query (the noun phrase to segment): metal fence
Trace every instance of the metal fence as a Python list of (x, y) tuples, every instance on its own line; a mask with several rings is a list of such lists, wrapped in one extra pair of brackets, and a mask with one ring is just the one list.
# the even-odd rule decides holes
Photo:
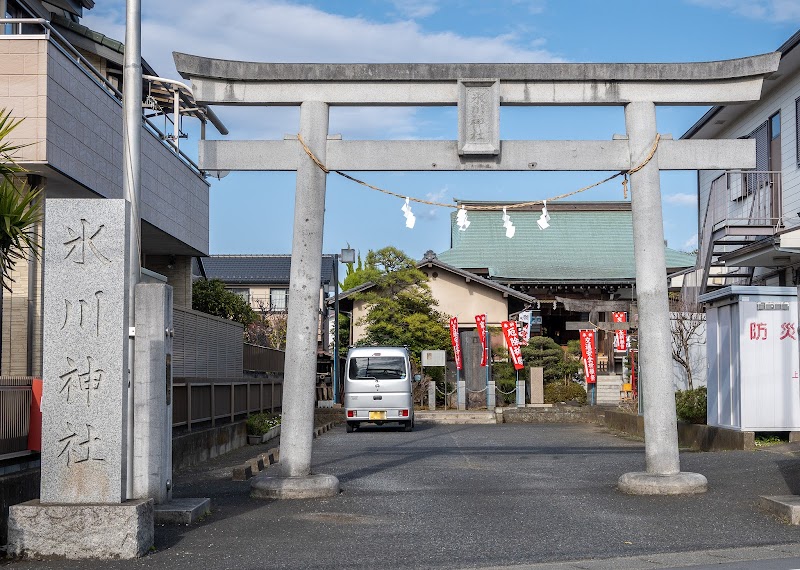
[(32, 377), (24, 376), (0, 376), (0, 459), (28, 452), (28, 436), (30, 416), (30, 410), (32, 395)]
[(249, 344), (244, 344), (243, 351), (243, 370), (262, 373), (266, 372), (283, 373), (285, 364), (285, 351), (266, 347)]
[(239, 323), (192, 310), (175, 307), (173, 313), (175, 334), (173, 344), (173, 376), (180, 378), (237, 378), (242, 376), (243, 325)]
[(263, 412), (280, 412), (283, 389), (283, 375), (271, 374), (263, 378), (174, 378), (173, 383), (173, 427), (185, 426), (188, 432), (201, 423), (204, 427), (233, 422), (247, 417), (250, 413)]

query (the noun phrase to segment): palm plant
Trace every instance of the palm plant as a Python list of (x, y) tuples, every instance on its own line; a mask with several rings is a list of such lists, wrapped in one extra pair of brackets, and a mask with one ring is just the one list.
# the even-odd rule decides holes
[(12, 273), (18, 261), (30, 254), (38, 257), (40, 249), (36, 233), (36, 226), (43, 218), (41, 205), (42, 189), (32, 189), (24, 182), (20, 182), (20, 175), (27, 171), (15, 161), (14, 152), (28, 145), (15, 144), (7, 140), (14, 129), (21, 123), (21, 119), (13, 119), (9, 112), (4, 109), (0, 111), (0, 283), (3, 289), (11, 291)]
[(18, 261), (26, 258), (29, 252), (35, 256), (39, 255), (40, 245), (37, 238), (36, 229), (37, 224), (42, 220), (41, 197), (42, 193), (41, 189), (30, 189), (26, 183), (16, 186), (7, 179), (1, 179), (0, 184), (0, 283), (5, 290), (11, 291), (12, 273)]
[(0, 109), (0, 177), (12, 184), (14, 183), (14, 177), (25, 172), (25, 169), (17, 164), (13, 156), (17, 150), (29, 145), (23, 144), (15, 144), (7, 140), (11, 133), (23, 120), (12, 118), (10, 112), (4, 109)]

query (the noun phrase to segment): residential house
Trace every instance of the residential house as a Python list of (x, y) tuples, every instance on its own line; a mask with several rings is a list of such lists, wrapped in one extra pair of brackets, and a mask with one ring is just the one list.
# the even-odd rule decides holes
[[(82, 13), (94, 6), (93, 0), (60, 0), (54, 3), (36, 0), (6, 0), (5, 17), (20, 20), (0, 27), (0, 83), (6, 87), (0, 93), (0, 106), (23, 120), (10, 139), (13, 143), (28, 144), (15, 155), (20, 164), (29, 170), (28, 181), (33, 186), (43, 187), (45, 198), (122, 198), (122, 90), (123, 44), (80, 25)], [(143, 61), (145, 77), (143, 93), (141, 204), (141, 246), (143, 267), (166, 277), (174, 292), (174, 305), (191, 307), (191, 259), (208, 253), (209, 185), (200, 169), (179, 149), (181, 116), (214, 123), (223, 134), (227, 133), (213, 112), (196, 104), (189, 89), (177, 83), (158, 79), (154, 70)], [(41, 375), (42, 266), (38, 260), (17, 264), (11, 293), (5, 292), (2, 301), (2, 347), (0, 351), (0, 375)], [(177, 100), (180, 118), (173, 116)], [(171, 125), (163, 132), (164, 123)]]
[[(201, 275), (209, 279), (218, 279), (224, 282), (227, 289), (238, 294), (248, 301), (254, 310), (268, 314), (284, 314), (288, 308), (289, 284), (291, 265), (291, 255), (214, 255), (198, 259)], [(320, 352), (327, 351), (329, 342), (329, 329), (328, 312), (325, 308), (326, 294), (332, 290), (334, 283), (334, 255), (323, 255), (322, 262), (319, 295), (320, 315), (318, 329), (318, 345)]]
[(760, 100), (752, 103), (715, 106), (708, 111), (683, 135), (682, 139), (754, 139), (756, 148), (756, 168), (748, 171), (699, 171), (698, 179), (699, 216), (698, 220), (699, 252), (696, 270), (684, 277), (684, 291), (690, 300), (695, 300), (699, 294), (728, 285), (766, 285), (793, 286), (799, 284), (800, 246), (800, 55), (800, 30), (777, 49), (782, 54), (778, 70), (764, 81)]
[[(479, 314), (487, 314), (487, 326), (499, 327), (501, 322), (507, 320), (532, 305), (536, 301), (533, 297), (499, 283), (464, 270), (444, 262), (432, 251), (427, 251), (421, 261), (417, 263), (417, 268), (427, 275), (432, 296), (438, 303), (436, 309), (447, 315), (457, 317), (460, 330), (473, 330), (475, 326), (475, 316)], [(348, 313), (351, 318), (351, 343), (356, 343), (366, 336), (365, 325), (361, 322), (368, 309), (368, 305), (357, 295), (375, 286), (370, 282), (339, 294), (340, 312)], [(329, 299), (329, 306), (333, 302)]]

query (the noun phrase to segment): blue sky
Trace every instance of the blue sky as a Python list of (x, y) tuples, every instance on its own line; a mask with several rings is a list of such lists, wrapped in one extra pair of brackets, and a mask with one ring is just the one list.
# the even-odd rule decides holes
[[(800, 0), (460, 0), (380, 0), (308, 2), (261, 0), (170, 0), (166, 2), (143, 0), (143, 55), (161, 76), (178, 78), (170, 52), (179, 51), (212, 57), (273, 62), (648, 62), (703, 61), (735, 58), (773, 51), (800, 27)], [(417, 219), (415, 229), (406, 229), (400, 200), (368, 190), (333, 174), (328, 176), (324, 251), (332, 253), (349, 244), (363, 252), (392, 244), (419, 259), (428, 248), (440, 253), (449, 247), (449, 209), (412, 206)], [(233, 173), (211, 186), (210, 253), (290, 253), (294, 202), (294, 173)], [(546, 198), (581, 187), (604, 177), (604, 173), (353, 173), (371, 184), (415, 197), (451, 203), (453, 198), (526, 201)], [(609, 140), (614, 133), (625, 133), (622, 107), (503, 107), (501, 113), (501, 139), (568, 139)], [(349, 139), (457, 139), (455, 108), (332, 108), (330, 131)], [(695, 172), (662, 173), (665, 231), (670, 247), (686, 250), (696, 248), (697, 220)], [(230, 130), (229, 139), (281, 139), (284, 133), (297, 133), (299, 112), (293, 108), (215, 108)], [(124, 0), (99, 1), (86, 15), (82, 23), (115, 39), (124, 40)], [(678, 138), (704, 113), (702, 107), (659, 107), (658, 130)], [(576, 197), (588, 200), (620, 200), (621, 186), (614, 182)], [(190, 127), (190, 139), (181, 146), (191, 157), (196, 155), (197, 129)]]

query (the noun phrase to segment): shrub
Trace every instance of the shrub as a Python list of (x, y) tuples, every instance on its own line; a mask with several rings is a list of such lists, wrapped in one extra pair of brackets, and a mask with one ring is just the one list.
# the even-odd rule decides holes
[(281, 418), (279, 415), (275, 415), (268, 413), (258, 413), (250, 416), (246, 421), (247, 431), (249, 435), (262, 435), (266, 433), (274, 427), (278, 426), (281, 422)]
[(678, 390), (675, 395), (677, 416), (680, 420), (688, 423), (701, 424), (706, 424), (707, 418), (707, 394), (706, 387), (702, 387), (691, 390), (682, 391)]
[(561, 402), (574, 401), (582, 405), (586, 403), (587, 399), (587, 394), (583, 386), (575, 382), (569, 382), (565, 384), (560, 382), (551, 382), (544, 385), (544, 399), (545, 403), (556, 403)]
[[(497, 391), (497, 402), (503, 402), (507, 405), (516, 403), (516, 393), (512, 391), (516, 388), (516, 371), (511, 363), (503, 362), (495, 362), (492, 366), (492, 379), (494, 380)], [(526, 371), (524, 368), (521, 374)], [(507, 394), (503, 392), (511, 392)]]

